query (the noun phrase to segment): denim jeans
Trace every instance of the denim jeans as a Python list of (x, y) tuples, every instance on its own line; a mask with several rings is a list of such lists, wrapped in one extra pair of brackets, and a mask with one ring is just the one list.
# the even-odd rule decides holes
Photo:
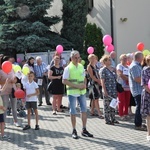
[(76, 113), (76, 103), (78, 99), (78, 101), (80, 106), (81, 112), (87, 112), (86, 100), (86, 96), (85, 95), (81, 95), (77, 97), (70, 95), (68, 95), (69, 102), (70, 106), (70, 114), (75, 115)]
[(135, 121), (135, 126), (137, 126), (138, 127), (142, 125), (142, 121), (141, 110), (141, 95), (138, 95), (134, 97), (134, 98), (136, 105), (135, 118), (134, 123)]

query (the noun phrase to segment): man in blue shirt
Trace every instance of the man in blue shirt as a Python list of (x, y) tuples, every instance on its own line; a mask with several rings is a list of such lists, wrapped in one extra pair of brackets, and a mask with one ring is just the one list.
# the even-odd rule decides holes
[(47, 76), (48, 74), (47, 66), (43, 61), (42, 63), (42, 58), (39, 56), (37, 56), (36, 59), (36, 64), (34, 66), (34, 71), (36, 78), (38, 86), (39, 84), (39, 89), (40, 93), (38, 98), (39, 102), (39, 105), (37, 106), (41, 106), (42, 104), (42, 98), (43, 90), (44, 88), (44, 92), (47, 105), (51, 105), (50, 100), (49, 102), (50, 98), (49, 94), (47, 90), (48, 80)]
[(142, 127), (142, 117), (140, 112), (141, 106), (141, 95), (142, 91), (141, 80), (141, 76), (142, 68), (141, 63), (143, 60), (143, 54), (140, 52), (136, 52), (134, 55), (134, 59), (129, 68), (129, 84), (131, 92), (134, 98), (136, 104), (135, 121), (134, 120), (135, 124), (135, 129), (140, 130), (144, 130), (146, 129)]

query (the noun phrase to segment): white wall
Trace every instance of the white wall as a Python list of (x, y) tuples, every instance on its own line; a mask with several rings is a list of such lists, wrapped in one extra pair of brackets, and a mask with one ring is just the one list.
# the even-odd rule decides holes
[[(150, 11), (149, 7), (150, 5), (150, 0), (113, 0), (114, 7), (113, 11), (114, 25), (114, 39), (115, 51), (117, 51), (117, 57), (118, 57), (123, 53), (135, 52), (136, 50), (136, 46), (138, 42), (143, 42), (145, 45), (145, 49), (150, 49), (150, 21), (149, 17)], [(111, 26), (110, 19), (111, 21), (110, 14), (110, 0), (94, 0), (94, 7), (91, 12), (87, 15), (87, 18), (88, 22), (94, 23), (101, 28), (104, 35), (107, 34), (111, 34)], [(62, 16), (62, 11), (61, 13), (62, 5), (61, 0), (54, 0), (54, 3), (52, 3), (53, 7), (49, 10), (48, 11), (49, 15), (55, 15)], [(60, 23), (54, 26), (53, 30), (60, 33), (60, 31), (62, 27), (62, 22), (60, 22)], [(122, 22), (121, 23), (120, 18), (128, 18), (127, 22)]]
[[(141, 41), (142, 42), (145, 44), (145, 49), (150, 49), (150, 18), (149, 20), (150, 10), (149, 8), (150, 4), (150, 0), (114, 0), (114, 27), (115, 33), (114, 31), (115, 41), (115, 46), (117, 53), (118, 57), (123, 53), (133, 52), (137, 51), (136, 48), (137, 43)], [(127, 22), (122, 22), (121, 23), (120, 18), (128, 18)]]
[(87, 18), (88, 22), (93, 23), (95, 23), (97, 26), (101, 28), (104, 35), (106, 34), (110, 34), (111, 36), (111, 24), (110, 19), (111, 21), (110, 16), (110, 0), (94, 0), (93, 3), (94, 1), (94, 6), (92, 10), (87, 16)]

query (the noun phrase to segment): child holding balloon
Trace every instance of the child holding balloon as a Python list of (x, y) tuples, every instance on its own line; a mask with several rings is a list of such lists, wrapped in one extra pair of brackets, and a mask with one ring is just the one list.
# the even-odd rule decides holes
[(23, 129), (23, 130), (27, 130), (31, 128), (30, 125), (31, 109), (34, 109), (34, 111), (36, 119), (36, 123), (35, 130), (39, 130), (38, 119), (37, 101), (38, 98), (37, 97), (39, 94), (39, 89), (38, 85), (34, 80), (35, 76), (33, 72), (31, 71), (28, 75), (28, 81), (25, 85), (24, 83), (24, 87), (26, 95), (26, 105), (27, 111), (28, 125), (26, 125)]
[[(10, 139), (9, 136), (4, 135), (4, 130), (5, 126), (4, 119), (4, 113), (6, 109), (3, 105), (3, 102), (1, 96), (0, 97), (0, 126), (1, 136), (2, 140), (7, 139), (9, 140)], [(9, 82), (10, 82), (9, 79), (7, 79), (2, 89), (0, 89), (0, 93), (4, 91), (6, 88)]]

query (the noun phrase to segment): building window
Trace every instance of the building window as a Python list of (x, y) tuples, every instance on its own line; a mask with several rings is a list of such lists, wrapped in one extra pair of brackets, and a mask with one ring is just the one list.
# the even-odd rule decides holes
[(89, 13), (92, 9), (94, 5), (94, 4), (93, 0), (87, 0), (88, 11)]

